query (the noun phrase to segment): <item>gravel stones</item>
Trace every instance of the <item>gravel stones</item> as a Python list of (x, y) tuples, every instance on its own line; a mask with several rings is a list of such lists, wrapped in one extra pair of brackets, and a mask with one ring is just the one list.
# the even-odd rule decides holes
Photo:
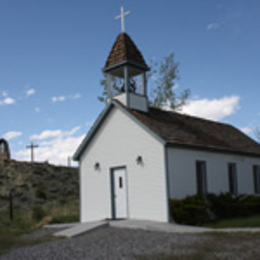
[(90, 260), (120, 260), (130, 260), (134, 259), (141, 260), (175, 259), (179, 260), (198, 259), (204, 259), (215, 260), (219, 259), (226, 260), (230, 259), (249, 260), (260, 259), (260, 233), (221, 233), (182, 234), (119, 228), (108, 227), (91, 231), (81, 236), (68, 239), (60, 239), (48, 237), (51, 234), (58, 231), (57, 229), (40, 230), (22, 238), (25, 239), (37, 239), (46, 237), (50, 241), (35, 245), (15, 249), (4, 255), (0, 256), (0, 260)]
[[(175, 245), (187, 246), (190, 244), (206, 240), (208, 236), (192, 235), (185, 235), (139, 230), (115, 228), (108, 227), (92, 231), (84, 235), (69, 239), (56, 240), (32, 246), (15, 249), (0, 258), (0, 260), (9, 260), (13, 259), (26, 260), (53, 260), (51, 259), (60, 260), (67, 260), (106, 259), (116, 260), (119, 259), (136, 259), (137, 255), (160, 253), (170, 253), (176, 250)], [(31, 236), (27, 235), (26, 239), (29, 239), (43, 237), (42, 232), (48, 232), (45, 234), (49, 235), (53, 230), (46, 231), (42, 230), (37, 232)], [(176, 254), (182, 253), (178, 248)]]

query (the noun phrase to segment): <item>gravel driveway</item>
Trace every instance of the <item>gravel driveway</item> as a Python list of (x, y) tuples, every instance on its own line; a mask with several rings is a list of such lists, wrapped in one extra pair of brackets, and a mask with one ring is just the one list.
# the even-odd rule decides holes
[[(31, 246), (15, 249), (4, 255), (0, 259), (25, 260), (42, 260), (40, 259), (49, 260), (56, 259), (67, 260), (110, 259), (112, 260), (121, 259), (190, 259), (260, 259), (260, 234), (250, 234), (246, 233), (230, 234), (179, 234), (150, 231), (127, 229), (107, 227), (92, 231), (84, 235), (75, 238), (67, 239), (60, 239)], [(33, 239), (48, 235), (54, 230), (40, 230), (33, 234), (25, 237), (22, 239)]]

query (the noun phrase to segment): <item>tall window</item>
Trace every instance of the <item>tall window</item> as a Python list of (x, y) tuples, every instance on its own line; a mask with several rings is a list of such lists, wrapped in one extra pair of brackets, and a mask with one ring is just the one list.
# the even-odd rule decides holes
[(228, 166), (228, 171), (229, 187), (229, 192), (232, 194), (236, 196), (238, 191), (237, 186), (237, 177), (236, 164), (234, 163), (229, 163)]
[(254, 186), (255, 194), (260, 194), (260, 165), (254, 165), (253, 168), (253, 172)]
[(197, 161), (196, 164), (196, 168), (197, 186), (197, 193), (201, 195), (203, 195), (207, 193), (207, 188), (206, 171), (206, 162), (204, 161)]

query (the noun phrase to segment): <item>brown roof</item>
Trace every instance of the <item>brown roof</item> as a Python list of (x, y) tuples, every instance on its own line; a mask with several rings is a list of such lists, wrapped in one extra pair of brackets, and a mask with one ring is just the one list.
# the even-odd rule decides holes
[(260, 156), (260, 144), (256, 142), (243, 133), (241, 131), (230, 125), (185, 115), (175, 112), (171, 112), (160, 110), (161, 109), (149, 108), (149, 113), (146, 113), (135, 110), (128, 109), (120, 103), (121, 105), (153, 132), (169, 144), (178, 145), (191, 146), (201, 148), (205, 148), (223, 151), (241, 153), (252, 154)]
[(111, 67), (115, 65), (119, 64), (123, 62), (132, 62), (142, 66), (148, 68), (145, 62), (141, 53), (136, 46), (130, 37), (125, 33), (120, 33), (117, 38), (112, 48), (105, 65), (105, 68)]

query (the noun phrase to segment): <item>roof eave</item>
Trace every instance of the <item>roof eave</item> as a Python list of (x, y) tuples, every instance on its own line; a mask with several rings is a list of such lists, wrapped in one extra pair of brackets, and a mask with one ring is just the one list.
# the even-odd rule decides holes
[(105, 73), (107, 73), (118, 68), (119, 67), (127, 65), (129, 65), (136, 68), (141, 69), (145, 71), (150, 71), (150, 68), (148, 66), (144, 66), (138, 63), (128, 60), (124, 61), (123, 61), (119, 63), (108, 67), (105, 67), (101, 70)]
[(221, 148), (214, 146), (208, 146), (189, 144), (167, 142), (166, 145), (167, 147), (176, 148), (195, 149), (193, 150), (207, 151), (223, 153), (230, 154), (234, 154), (246, 156), (259, 157), (260, 159), (260, 154), (242, 151), (237, 151), (239, 150)]

